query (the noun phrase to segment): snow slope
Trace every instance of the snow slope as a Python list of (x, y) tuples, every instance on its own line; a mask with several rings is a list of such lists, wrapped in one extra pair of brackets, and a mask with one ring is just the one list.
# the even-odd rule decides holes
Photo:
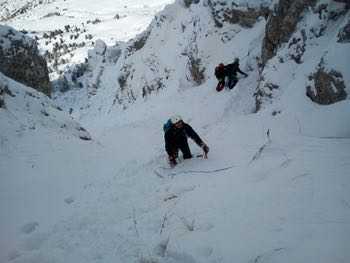
[[(3, 152), (2, 160), (17, 160), (16, 164), (0, 165), (8, 176), (19, 175), (22, 168), (26, 170), (26, 178), (39, 177), (36, 184), (28, 183), (21, 199), (13, 188), (2, 193), (17, 220), (5, 225), (13, 234), (16, 245), (6, 257), (13, 262), (228, 262), (236, 261), (251, 262), (328, 262), (332, 261), (347, 262), (350, 256), (346, 248), (349, 238), (350, 225), (349, 192), (349, 179), (346, 172), (349, 168), (350, 142), (348, 138), (343, 139), (310, 137), (289, 128), (288, 113), (284, 113), (275, 118), (268, 114), (241, 116), (228, 114), (221, 106), (212, 104), (214, 95), (209, 87), (200, 92), (194, 89), (173, 95), (171, 100), (156, 96), (151, 102), (130, 108), (123, 114), (114, 117), (118, 124), (107, 130), (98, 137), (100, 144), (76, 145), (73, 140), (50, 137), (49, 143), (37, 141), (37, 148), (29, 150), (21, 147), (8, 157)], [(209, 160), (195, 159), (181, 163), (173, 170), (168, 170), (164, 154), (161, 125), (165, 117), (176, 110), (194, 127), (211, 148)], [(200, 101), (202, 114), (200, 118), (192, 108), (194, 95)], [(10, 193), (26, 204), (24, 209), (8, 196)], [(29, 195), (33, 191), (45, 194), (45, 201), (41, 196)], [(191, 144), (193, 152), (200, 152), (199, 148)], [(2, 178), (2, 185), (6, 186), (9, 178)], [(140, 111), (149, 113), (140, 120)], [(31, 145), (33, 135), (27, 139), (27, 144)], [(50, 153), (43, 156), (39, 149)], [(270, 129), (270, 140), (265, 134)], [(10, 181), (18, 187), (19, 181)], [(8, 207), (2, 204), (3, 211)], [(54, 167), (45, 167), (48, 163)]]
[[(62, 132), (36, 110), (30, 116), (25, 112), (16, 115), (21, 122), (34, 115), (36, 121), (47, 126), (16, 133), (17, 121), (4, 109), (0, 109), (1, 150), (0, 154), (1, 196), (1, 222), (0, 259), (5, 262), (153, 262), (164, 263), (223, 262), (349, 262), (350, 253), (346, 246), (350, 240), (350, 180), (348, 174), (350, 166), (350, 108), (349, 99), (327, 106), (314, 105), (305, 95), (308, 74), (313, 71), (323, 57), (342, 72), (347, 84), (350, 73), (346, 63), (349, 46), (335, 43), (335, 29), (346, 21), (348, 14), (325, 30), (323, 37), (311, 41), (304, 55), (304, 63), (300, 65), (289, 59), (287, 45), (279, 51), (286, 63), (272, 59), (263, 72), (266, 81), (273, 81), (282, 87), (265, 102), (260, 112), (252, 114), (255, 104), (253, 94), (259, 82), (254, 56), (259, 54), (265, 22), (260, 19), (252, 29), (244, 29), (237, 25), (227, 25), (222, 29), (211, 28), (212, 22), (202, 5), (194, 5), (189, 9), (183, 9), (179, 2), (163, 11), (166, 19), (160, 29), (153, 30), (144, 47), (127, 57), (122, 52), (116, 63), (108, 61), (102, 65), (104, 69), (95, 95), (89, 95), (85, 89), (75, 89), (56, 99), (65, 109), (74, 108), (73, 115), (83, 123), (93, 135), (93, 140), (87, 142), (70, 133), (76, 129)], [(168, 169), (164, 148), (162, 125), (174, 113), (182, 115), (210, 147), (209, 159), (196, 158), (180, 162), (176, 168)], [(211, 69), (220, 61), (229, 62), (236, 54), (242, 57), (242, 69), (248, 71), (249, 77), (241, 80), (234, 90), (217, 93)], [(199, 39), (196, 43), (199, 56), (206, 66), (205, 81), (200, 85), (185, 76), (188, 56), (179, 56), (196, 32)], [(132, 64), (133, 73), (124, 92), (132, 90), (138, 99), (129, 101), (124, 96), (122, 103), (112, 103), (119, 88), (117, 70), (128, 64)], [(142, 98), (142, 83), (149, 82), (162, 76), (165, 87)], [(94, 59), (96, 66), (84, 80), (94, 80), (104, 58), (95, 52)], [(6, 105), (11, 110), (23, 111), (21, 105), (35, 103), (25, 100)], [(321, 23), (309, 12), (300, 25), (307, 24), (308, 19)], [(175, 39), (182, 27), (181, 21), (188, 31)], [(200, 148), (191, 143), (192, 153), (200, 153)], [(12, 90), (18, 86), (2, 76)], [(229, 36), (229, 42), (221, 41), (219, 36)], [(176, 57), (169, 54), (169, 50), (175, 50)], [(171, 69), (167, 80), (165, 68)]]
[[(3, 238), (1, 240), (1, 255), (4, 256), (4, 249), (12, 245), (14, 229), (9, 226), (22, 224), (26, 217), (32, 218), (38, 215), (45, 217), (54, 217), (60, 209), (52, 206), (51, 199), (57, 194), (57, 190), (52, 190), (59, 186), (60, 178), (56, 175), (63, 171), (56, 163), (56, 157), (47, 153), (59, 152), (63, 144), (85, 145), (87, 140), (91, 140), (90, 134), (52, 102), (49, 98), (34, 90), (16, 82), (0, 74), (0, 85), (5, 106), (0, 109), (0, 116), (1, 130), (0, 137), (1, 145), (0, 149), (1, 199), (1, 230)], [(50, 198), (46, 199), (49, 193), (53, 194)], [(41, 200), (43, 207), (38, 206)], [(27, 187), (31, 184), (35, 187)], [(54, 142), (52, 138), (58, 139)], [(64, 154), (68, 156), (69, 151)], [(43, 209), (45, 207), (51, 210)]]
[[(107, 48), (106, 53), (90, 58), (86, 74), (77, 80), (82, 83), (84, 88), (74, 88), (62, 94), (58, 92), (53, 98), (67, 110), (73, 108), (73, 115), (85, 123), (97, 123), (103, 115), (116, 114), (122, 109), (134, 103), (141, 103), (153, 95), (170, 96), (175, 93), (184, 91), (195, 86), (201, 89), (200, 82), (212, 87), (216, 87), (216, 81), (212, 71), (219, 62), (231, 63), (235, 56), (241, 57), (243, 70), (251, 74), (251, 78), (240, 81), (241, 88), (238, 96), (248, 99), (249, 103), (240, 102), (241, 100), (236, 98), (235, 104), (239, 112), (252, 112), (254, 108), (254, 99), (252, 95), (257, 85), (258, 74), (255, 56), (259, 56), (264, 29), (265, 20), (260, 17), (253, 29), (246, 29), (234, 24), (225, 24), (223, 28), (216, 28), (209, 9), (206, 5), (200, 4), (187, 8), (180, 2), (168, 6), (156, 16), (146, 31), (126, 43), (119, 43), (114, 46)], [(197, 83), (193, 80), (190, 72), (192, 59), (198, 61), (199, 70), (203, 72), (203, 79)], [(110, 56), (107, 51), (112, 49), (122, 52), (118, 57)], [(227, 108), (232, 104), (232, 100), (227, 98)], [(69, 73), (66, 79), (70, 80)]]
[[(321, 16), (316, 12), (308, 10), (298, 25), (296, 32), (292, 35), (289, 42), (283, 44), (275, 57), (270, 60), (262, 71), (259, 67), (262, 41), (264, 36), (266, 21), (260, 16), (253, 28), (244, 28), (236, 24), (225, 23), (221, 29), (216, 27), (209, 7), (202, 3), (193, 5), (189, 8), (185, 8), (180, 1), (167, 7), (156, 16), (146, 31), (128, 42), (108, 47), (98, 45), (91, 51), (86, 71), (73, 83), (69, 74), (65, 75), (73, 88), (67, 92), (62, 93), (58, 92), (54, 96), (55, 101), (67, 111), (72, 110), (73, 116), (86, 125), (93, 125), (94, 130), (109, 124), (110, 115), (118, 115), (120, 111), (132, 105), (145, 102), (154, 95), (167, 97), (194, 87), (199, 90), (209, 86), (213, 92), (217, 82), (213, 73), (215, 66), (220, 62), (228, 64), (236, 57), (241, 58), (241, 69), (249, 74), (248, 78), (239, 80), (234, 96), (227, 96), (220, 102), (225, 110), (233, 107), (233, 111), (239, 114), (253, 113), (256, 109), (256, 99), (257, 87), (261, 87), (265, 96), (261, 100), (262, 108), (273, 103), (267, 110), (276, 115), (285, 107), (295, 115), (291, 121), (293, 125), (301, 119), (307, 119), (301, 125), (305, 125), (304, 132), (310, 135), (327, 137), (332, 136), (348, 137), (348, 123), (331, 107), (318, 107), (305, 96), (306, 87), (313, 84), (309, 77), (321, 67), (328, 71), (337, 71), (343, 74), (343, 83), (349, 83), (350, 69), (347, 64), (350, 59), (349, 45), (337, 42), (339, 30), (349, 21), (349, 11), (342, 15), (344, 5), (330, 1), (320, 1), (314, 9), (323, 4), (328, 3), (328, 13), (342, 14), (335, 20), (326, 15)], [(198, 60), (197, 65), (203, 76), (197, 83), (191, 74), (191, 60)], [(327, 131), (327, 127), (319, 126), (325, 118), (329, 123), (329, 127), (343, 127), (337, 136)], [(300, 62), (296, 63), (293, 57), (298, 55), (299, 49), (303, 49)], [(135, 50), (135, 43), (143, 42), (145, 44)], [(215, 96), (212, 103), (215, 104), (219, 98)], [(271, 90), (270, 83), (278, 88)], [(349, 86), (345, 92), (350, 93)], [(83, 88), (77, 86), (78, 81)], [(202, 111), (198, 109), (197, 116)], [(254, 1), (248, 3), (253, 6)], [(245, 6), (244, 0), (241, 5)]]

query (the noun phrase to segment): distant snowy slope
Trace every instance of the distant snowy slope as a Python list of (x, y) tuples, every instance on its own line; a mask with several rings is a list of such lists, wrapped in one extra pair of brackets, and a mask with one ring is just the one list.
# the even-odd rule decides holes
[(12, 0), (2, 2), (3, 12), (8, 13), (7, 19), (2, 22), (20, 30), (24, 30), (37, 39), (43, 54), (45, 55), (52, 73), (51, 78), (56, 79), (60, 72), (64, 70), (67, 65), (83, 62), (87, 56), (87, 49), (91, 48), (97, 39), (102, 39), (107, 43), (112, 45), (119, 41), (126, 41), (143, 31), (147, 27), (154, 15), (162, 9), (165, 5), (173, 2), (173, 0), (122, 1), (106, 0), (101, 1), (87, 0), (58, 0), (36, 1)]
[(2, 0), (0, 3), (0, 21), (5, 21), (16, 17), (25, 14), (35, 8), (42, 4), (45, 4), (56, 1), (54, 0), (32, 0), (30, 1), (26, 0)]

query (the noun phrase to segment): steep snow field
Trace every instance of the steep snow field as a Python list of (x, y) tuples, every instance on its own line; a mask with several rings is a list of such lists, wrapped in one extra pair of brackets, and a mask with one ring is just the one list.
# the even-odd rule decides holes
[[(200, 4), (184, 10), (178, 2), (161, 13), (170, 19), (151, 33), (144, 48), (128, 56), (121, 55), (117, 63), (100, 64), (104, 57), (94, 56), (92, 73), (101, 72), (100, 85), (95, 95), (87, 95), (86, 89), (74, 89), (56, 96), (55, 102), (67, 111), (72, 107), (74, 116), (90, 133), (93, 140), (80, 140), (81, 135), (89, 136), (67, 114), (61, 111), (47, 98), (1, 75), (1, 83), (6, 83), (11, 94), (5, 93), (5, 109), (0, 107), (0, 233), (0, 261), (13, 263), (76, 262), (198, 263), (241, 262), (253, 263), (308, 262), (349, 262), (350, 224), (350, 106), (349, 99), (327, 106), (317, 105), (305, 96), (305, 87), (310, 82), (307, 78), (323, 58), (327, 66), (331, 65), (342, 72), (346, 83), (350, 82), (349, 45), (335, 42), (337, 28), (344, 24), (349, 15), (325, 28), (324, 36), (317, 39), (308, 36), (303, 64), (296, 64), (289, 56), (288, 44), (267, 65), (263, 74), (265, 80), (278, 84), (281, 88), (264, 103), (261, 111), (253, 115), (255, 104), (253, 95), (259, 80), (254, 58), (260, 54), (265, 22), (261, 18), (252, 29), (244, 29), (237, 25), (226, 25), (221, 29), (215, 29), (209, 15)], [(209, 159), (196, 158), (180, 162), (174, 169), (169, 169), (165, 156), (162, 125), (172, 114), (180, 114), (198, 133), (210, 148)], [(212, 75), (212, 69), (219, 62), (230, 63), (233, 56), (240, 56), (242, 69), (249, 74), (249, 78), (242, 78), (234, 90), (215, 91), (216, 81)], [(187, 57), (180, 55), (185, 50), (196, 50), (206, 67), (205, 80), (202, 84), (195, 84), (188, 78)], [(128, 63), (135, 72), (123, 92), (132, 90), (137, 98), (133, 103), (126, 102), (126, 94), (121, 104), (113, 104), (119, 86), (116, 74)], [(165, 87), (143, 98), (142, 85), (153, 80), (155, 72), (163, 79)], [(322, 23), (315, 14), (308, 14), (300, 23), (300, 28), (319, 27)], [(196, 154), (202, 151), (191, 142), (191, 151)], [(189, 45), (195, 34), (197, 49)], [(81, 80), (89, 81), (93, 77), (84, 75)], [(166, 79), (166, 67), (172, 72)], [(184, 33), (179, 35), (184, 25)]]
[[(18, 132), (15, 137), (2, 133), (1, 167), (2, 181), (1, 185), (2, 235), (2, 258), (16, 262), (228, 262), (233, 260), (243, 262), (329, 262), (335, 260), (346, 263), (350, 256), (346, 247), (349, 240), (350, 220), (349, 195), (350, 139), (310, 137), (303, 133), (304, 127), (298, 127), (291, 114), (283, 113), (272, 119), (270, 114), (238, 116), (228, 108), (223, 107), (228, 97), (235, 95), (236, 91), (215, 94), (210, 87), (201, 87), (201, 91), (193, 89), (166, 98), (154, 97), (150, 102), (134, 107), (110, 122), (117, 123), (104, 131), (93, 142), (85, 142), (68, 135), (60, 135), (53, 131), (39, 130)], [(167, 168), (163, 147), (162, 132), (162, 123), (168, 115), (176, 111), (181, 114), (198, 132), (211, 148), (209, 159), (195, 159), (182, 162), (174, 169)], [(193, 143), (191, 147), (195, 154), (201, 151)], [(333, 134), (337, 134), (337, 127), (332, 127)], [(16, 142), (6, 141), (12, 137)], [(202, 111), (199, 116), (196, 109)]]

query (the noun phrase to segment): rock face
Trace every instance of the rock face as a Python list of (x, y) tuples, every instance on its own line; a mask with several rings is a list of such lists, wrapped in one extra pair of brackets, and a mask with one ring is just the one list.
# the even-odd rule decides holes
[(349, 4), (349, 0), (334, 0), (335, 2), (339, 2)]
[(306, 7), (314, 5), (318, 1), (314, 0), (280, 0), (273, 13), (270, 17), (266, 26), (262, 49), (262, 61), (265, 65), (267, 61), (275, 55), (279, 46), (283, 43), (288, 42), (292, 34), (295, 32), (296, 26), (302, 14)]
[(323, 68), (319, 68), (318, 71), (309, 77), (310, 80), (313, 80), (314, 84), (314, 87), (308, 86), (307, 88), (306, 95), (313, 101), (319, 104), (323, 105), (327, 105), (335, 103), (342, 100), (346, 99), (347, 95), (345, 90), (345, 86), (342, 75), (341, 73), (334, 70), (328, 72)]
[(39, 53), (36, 42), (32, 39), (17, 31), (10, 27), (0, 25), (0, 71), (9, 77), (17, 81), (33, 88), (49, 96), (51, 95), (51, 88), (46, 61)]
[(216, 26), (221, 28), (225, 22), (233, 24), (238, 24), (243, 27), (250, 28), (254, 26), (257, 21), (259, 17), (263, 17), (267, 18), (270, 12), (268, 8), (263, 6), (252, 8), (243, 7), (236, 4), (234, 2), (229, 6), (226, 2), (222, 3), (218, 1), (208, 0), (208, 5), (210, 9)]
[(41, 5), (52, 2), (52, 0), (30, 0), (22, 1), (24, 0), (18, 1), (8, 0), (4, 0), (0, 2), (0, 21), (6, 21), (20, 15), (22, 15), (35, 8)]
[(5, 104), (4, 97), (5, 92), (2, 86), (0, 86), (0, 109), (3, 108), (5, 108)]
[(187, 6), (187, 8), (192, 4), (197, 4), (201, 1), (199, 0), (183, 0), (183, 2), (186, 8)]
[(230, 9), (225, 11), (224, 14), (224, 21), (227, 21), (232, 24), (238, 24), (242, 26), (242, 27), (249, 28), (253, 27), (259, 17), (262, 16), (267, 18), (269, 14), (269, 10), (266, 8), (259, 9), (255, 9), (251, 8), (251, 9), (244, 10)]
[(338, 42), (341, 43), (350, 43), (350, 19), (347, 24), (342, 28), (338, 35)]

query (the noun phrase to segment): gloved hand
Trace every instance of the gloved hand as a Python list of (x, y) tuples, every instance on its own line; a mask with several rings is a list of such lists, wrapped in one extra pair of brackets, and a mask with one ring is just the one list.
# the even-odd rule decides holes
[(248, 76), (248, 74), (245, 74), (245, 78), (249, 77)]
[(203, 142), (201, 145), (202, 150), (203, 149), (205, 156), (206, 157), (209, 151), (209, 147)]

